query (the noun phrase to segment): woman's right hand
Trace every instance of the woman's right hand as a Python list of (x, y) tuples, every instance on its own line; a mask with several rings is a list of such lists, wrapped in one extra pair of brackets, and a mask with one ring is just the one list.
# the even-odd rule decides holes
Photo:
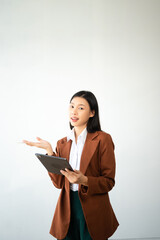
[(49, 142), (38, 137), (35, 138), (39, 141), (37, 142), (33, 142), (25, 140), (21, 141), (27, 145), (32, 146), (33, 146), (44, 149), (48, 152), (48, 155), (52, 155), (53, 153), (52, 147), (50, 143)]

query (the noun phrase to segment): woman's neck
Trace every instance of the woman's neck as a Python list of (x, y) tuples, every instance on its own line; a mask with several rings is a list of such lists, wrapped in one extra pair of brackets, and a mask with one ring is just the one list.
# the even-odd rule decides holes
[(81, 133), (86, 127), (87, 126), (84, 126), (80, 127), (74, 127), (75, 139), (77, 143), (77, 139), (78, 137)]

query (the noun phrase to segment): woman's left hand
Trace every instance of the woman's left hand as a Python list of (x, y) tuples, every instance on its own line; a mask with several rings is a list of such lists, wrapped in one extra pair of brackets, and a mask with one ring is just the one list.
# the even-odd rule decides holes
[(77, 170), (71, 171), (65, 168), (65, 171), (61, 170), (60, 171), (68, 180), (70, 183), (81, 184), (85, 186), (88, 186), (88, 180), (87, 176), (83, 175), (82, 172)]

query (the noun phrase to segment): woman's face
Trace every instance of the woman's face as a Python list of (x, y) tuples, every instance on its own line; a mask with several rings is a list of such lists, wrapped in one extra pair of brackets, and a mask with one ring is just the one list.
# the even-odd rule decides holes
[(83, 127), (87, 126), (87, 121), (88, 123), (89, 118), (94, 116), (94, 111), (91, 111), (88, 103), (84, 98), (80, 97), (74, 97), (71, 101), (69, 108), (69, 120), (72, 126), (75, 127)]

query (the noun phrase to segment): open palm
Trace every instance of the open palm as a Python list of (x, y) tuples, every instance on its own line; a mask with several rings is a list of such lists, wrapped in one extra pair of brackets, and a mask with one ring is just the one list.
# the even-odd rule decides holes
[(39, 141), (38, 142), (34, 142), (26, 140), (23, 140), (23, 143), (27, 144), (25, 145), (33, 146), (44, 149), (49, 149), (51, 145), (50, 144), (48, 141), (44, 140), (39, 137), (37, 137), (35, 138)]

